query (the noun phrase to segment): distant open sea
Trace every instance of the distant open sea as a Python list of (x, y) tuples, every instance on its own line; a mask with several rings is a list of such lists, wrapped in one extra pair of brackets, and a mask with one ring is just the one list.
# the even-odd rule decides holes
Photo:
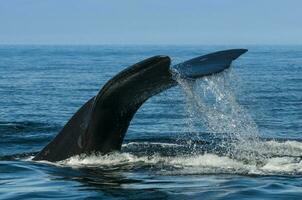
[(232, 200), (253, 199), (302, 199), (302, 46), (239, 46), (250, 50), (232, 64), (230, 69), (218, 75), (202, 78), (194, 83), (178, 80), (180, 85), (151, 98), (139, 110), (132, 121), (123, 144), (122, 151), (103, 156), (97, 155), (76, 156), (63, 161), (53, 163), (32, 161), (33, 156), (52, 140), (73, 114), (90, 98), (95, 95), (106, 82), (125, 67), (155, 55), (169, 55), (175, 64), (200, 55), (237, 46), (71, 46), (17, 46), (1, 45), (0, 53), (0, 199), (140, 199), (228, 199)]

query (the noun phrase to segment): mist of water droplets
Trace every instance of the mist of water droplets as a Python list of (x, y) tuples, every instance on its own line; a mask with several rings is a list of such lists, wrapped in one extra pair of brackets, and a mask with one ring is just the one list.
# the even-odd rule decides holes
[(238, 85), (234, 84), (234, 79), (235, 75), (229, 70), (222, 73), (209, 76), (196, 80), (191, 80), (183, 79), (178, 76), (175, 77), (177, 81), (186, 95), (188, 116), (188, 127), (193, 133), (195, 130), (194, 124), (198, 121), (210, 132), (217, 137), (224, 138), (218, 145), (224, 149), (229, 156), (236, 157), (240, 157), (240, 159), (248, 159), (249, 161), (258, 159), (262, 157), (261, 152), (260, 142), (259, 138), (260, 134), (256, 124), (245, 108), (238, 103), (234, 90)]

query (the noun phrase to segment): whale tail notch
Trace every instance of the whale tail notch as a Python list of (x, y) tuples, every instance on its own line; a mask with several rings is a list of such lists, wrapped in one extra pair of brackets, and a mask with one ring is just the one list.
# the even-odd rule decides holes
[(229, 67), (232, 61), (248, 50), (242, 49), (234, 49), (214, 53), (192, 59), (171, 68), (171, 62), (169, 56), (155, 56), (142, 61), (129, 67), (122, 71), (107, 82), (97, 95), (93, 97), (82, 106), (67, 123), (56, 137), (34, 157), (34, 160), (41, 160), (56, 161), (63, 160), (75, 155), (97, 152), (104, 154), (114, 151), (120, 150), (126, 132), (132, 119), (136, 112), (145, 101), (151, 97), (178, 84), (174, 79), (171, 70), (175, 71), (185, 78), (194, 79), (220, 72)]

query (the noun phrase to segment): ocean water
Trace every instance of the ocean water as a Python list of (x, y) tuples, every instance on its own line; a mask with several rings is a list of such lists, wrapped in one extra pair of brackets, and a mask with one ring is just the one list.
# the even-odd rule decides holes
[(155, 55), (169, 55), (175, 64), (197, 56), (215, 51), (237, 47), (233, 46), (0, 46), (0, 199), (144, 199), (302, 199), (302, 46), (239, 46), (250, 50), (234, 62), (229, 70), (220, 74), (190, 82), (177, 78), (178, 86), (151, 98), (141, 107), (132, 121), (123, 144), (122, 151), (103, 156), (97, 155), (80, 155), (55, 163), (32, 161), (33, 156), (47, 144), (57, 134), (67, 121), (90, 97), (94, 96), (107, 81), (122, 69), (145, 58)]

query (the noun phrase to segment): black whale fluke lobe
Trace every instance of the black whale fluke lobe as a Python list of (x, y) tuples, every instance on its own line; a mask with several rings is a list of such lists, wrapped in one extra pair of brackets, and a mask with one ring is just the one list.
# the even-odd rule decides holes
[(89, 154), (95, 152), (105, 154), (114, 151), (119, 151), (131, 120), (136, 112), (145, 101), (151, 97), (167, 89), (177, 85), (177, 83), (172, 72), (176, 70), (181, 77), (193, 79), (221, 72), (229, 67), (231, 62), (247, 51), (246, 49), (231, 49), (217, 52), (198, 57), (192, 59), (171, 67), (171, 59), (167, 56), (155, 56), (144, 60), (127, 68), (119, 73), (107, 82), (95, 97), (93, 97), (84, 104), (71, 118), (55, 138), (34, 157), (33, 160), (61, 161), (75, 155), (84, 154)]
[(224, 70), (230, 66), (231, 62), (247, 51), (246, 49), (231, 49), (229, 50), (221, 51), (201, 56), (192, 59), (179, 64), (173, 67), (180, 75), (183, 78), (193, 78), (193, 79), (218, 73)]

